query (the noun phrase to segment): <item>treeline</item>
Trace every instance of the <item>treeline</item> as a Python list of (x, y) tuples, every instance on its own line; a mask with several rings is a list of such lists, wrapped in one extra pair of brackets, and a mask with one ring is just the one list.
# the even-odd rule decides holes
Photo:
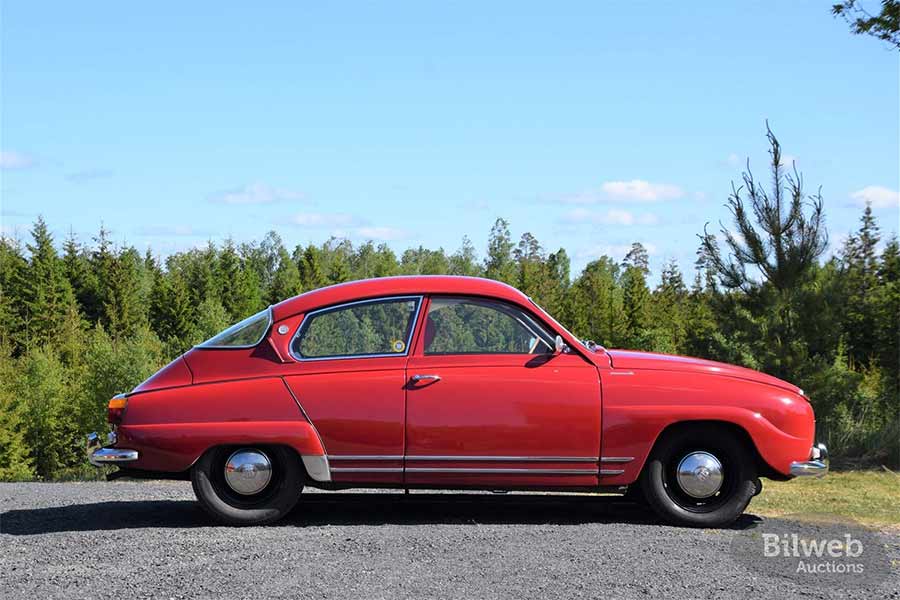
[[(84, 477), (83, 434), (105, 428), (105, 404), (113, 394), (130, 389), (179, 353), (266, 306), (307, 290), (354, 279), (404, 274), (453, 274), (491, 277), (517, 286), (578, 335), (604, 345), (691, 355), (745, 365), (794, 382), (808, 391), (817, 412), (820, 437), (844, 464), (898, 464), (898, 418), (900, 303), (900, 251), (896, 237), (881, 244), (878, 224), (867, 206), (858, 229), (832, 259), (811, 261), (795, 273), (761, 272), (753, 278), (717, 253), (714, 236), (702, 236), (693, 273), (683, 274), (674, 260), (666, 263), (651, 289), (647, 252), (637, 243), (621, 263), (606, 256), (592, 262), (573, 278), (565, 249), (548, 253), (529, 232), (514, 242), (507, 222), (499, 218), (491, 229), (486, 257), (481, 261), (467, 238), (455, 253), (416, 247), (397, 255), (387, 246), (336, 239), (288, 249), (275, 231), (258, 243), (226, 242), (168, 256), (164, 261), (129, 246), (115, 246), (104, 229), (88, 245), (71, 236), (58, 248), (43, 219), (36, 220), (27, 243), (3, 237), (0, 247), (0, 479)], [(788, 261), (776, 268), (795, 268)]]

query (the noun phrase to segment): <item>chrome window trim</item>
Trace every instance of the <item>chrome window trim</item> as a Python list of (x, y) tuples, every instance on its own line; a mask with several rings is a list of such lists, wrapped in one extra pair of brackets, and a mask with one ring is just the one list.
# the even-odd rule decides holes
[[(199, 349), (219, 349), (234, 350), (256, 348), (268, 335), (274, 322), (273, 308), (270, 304), (264, 311), (268, 317), (268, 322), (260, 338), (255, 343), (244, 345), (207, 345), (205, 341), (192, 347)], [(216, 337), (228, 329), (216, 334), (213, 338)], [(240, 321), (234, 325), (240, 324)], [(255, 316), (255, 314), (247, 318)]]
[[(408, 356), (411, 344), (423, 303), (423, 295), (386, 296), (348, 302), (321, 308), (306, 313), (289, 343), (289, 354), (296, 362), (310, 362), (328, 360), (337, 360), (390, 357), (401, 357)], [(416, 300), (416, 306), (404, 351), (400, 353), (361, 354), (347, 355), (339, 355), (319, 357), (301, 357), (293, 351), (294, 341), (300, 336), (309, 320), (313, 316), (320, 313), (336, 311), (349, 306), (395, 301)]]

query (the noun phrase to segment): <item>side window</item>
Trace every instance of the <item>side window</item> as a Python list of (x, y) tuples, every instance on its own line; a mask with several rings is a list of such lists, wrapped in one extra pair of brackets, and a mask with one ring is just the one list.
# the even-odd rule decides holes
[(406, 354), (414, 324), (414, 320), (420, 301), (417, 296), (358, 302), (312, 312), (305, 318), (291, 345), (291, 351), (296, 358), (306, 359), (339, 358)]
[(541, 354), (552, 353), (554, 348), (553, 337), (522, 310), (504, 303), (487, 300), (464, 298), (432, 298), (425, 325), (424, 338), (424, 353), (428, 355), (449, 354)]
[(230, 327), (213, 337), (197, 346), (201, 348), (243, 348), (255, 346), (261, 342), (272, 323), (272, 315), (271, 308), (268, 308)]

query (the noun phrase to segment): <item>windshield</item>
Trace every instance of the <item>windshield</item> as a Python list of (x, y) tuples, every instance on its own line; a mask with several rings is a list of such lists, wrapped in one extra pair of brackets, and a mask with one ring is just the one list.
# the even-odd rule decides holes
[(255, 346), (260, 343), (270, 327), (272, 320), (271, 307), (260, 312), (239, 322), (197, 346), (201, 348), (246, 348)]
[(532, 298), (528, 297), (528, 299), (532, 304), (535, 307), (544, 315), (550, 319), (550, 320), (556, 327), (564, 332), (574, 339), (579, 340), (579, 338), (573, 334), (565, 327), (560, 323), (549, 313), (536, 303)]

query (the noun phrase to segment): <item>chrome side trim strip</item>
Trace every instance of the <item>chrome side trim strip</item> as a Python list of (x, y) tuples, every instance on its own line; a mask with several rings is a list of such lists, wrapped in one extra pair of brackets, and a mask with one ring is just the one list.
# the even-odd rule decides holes
[(610, 476), (619, 475), (624, 473), (624, 469), (601, 469), (599, 473), (601, 477), (602, 476)]
[(404, 469), (400, 468), (357, 468), (332, 468), (330, 473), (402, 473)]
[(403, 459), (403, 455), (329, 455), (329, 459), (333, 461), (349, 460), (370, 461), (392, 461), (396, 460), (398, 461)]
[(327, 455), (302, 455), (302, 460), (307, 472), (312, 479), (319, 482), (326, 482), (331, 481), (331, 472)]
[(597, 470), (579, 469), (549, 469), (527, 468), (501, 468), (497, 469), (487, 468), (483, 469), (477, 468), (407, 468), (406, 473), (434, 473), (457, 474), (507, 474), (526, 475), (530, 474), (537, 475), (597, 475)]
[(627, 463), (633, 461), (635, 457), (601, 457), (600, 462), (618, 463)]
[(468, 461), (491, 462), (588, 462), (595, 463), (599, 461), (596, 457), (559, 457), (537, 456), (464, 456), (460, 455), (454, 456), (436, 456), (415, 455), (411, 456), (406, 456), (406, 460), (415, 461), (455, 461), (464, 462)]

